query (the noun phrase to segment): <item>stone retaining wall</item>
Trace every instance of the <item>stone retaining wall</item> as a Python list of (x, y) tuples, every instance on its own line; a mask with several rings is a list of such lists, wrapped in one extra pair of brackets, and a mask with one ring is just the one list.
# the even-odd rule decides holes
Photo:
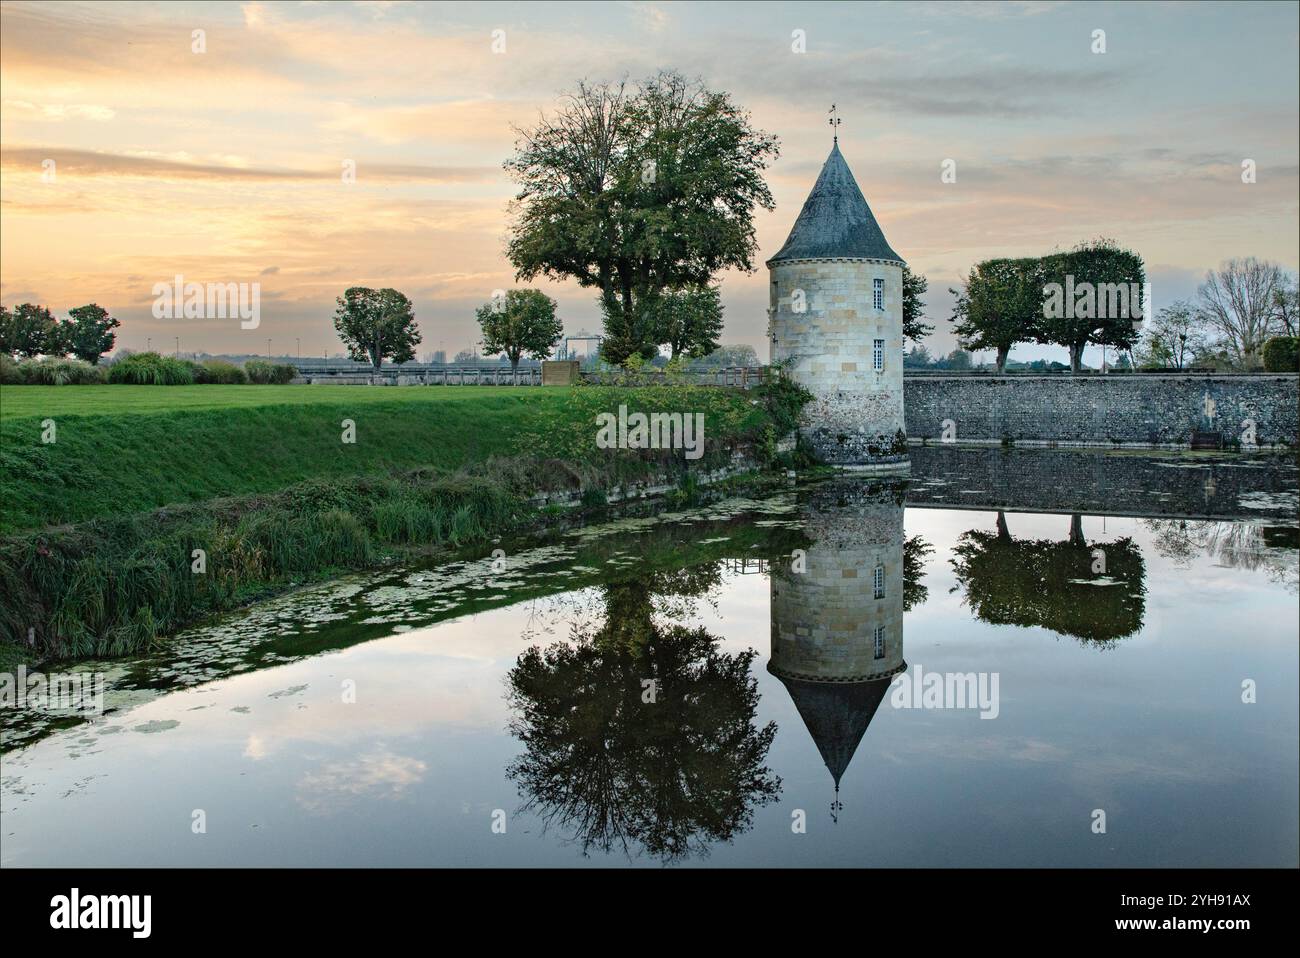
[(1220, 431), (1226, 445), (1251, 445), (1297, 445), (1298, 378), (1296, 374), (1220, 375), (1173, 374), (1169, 375), (1053, 376), (908, 376), (904, 383), (907, 434), (910, 442), (970, 442), (1156, 446), (1189, 446), (1194, 431)]

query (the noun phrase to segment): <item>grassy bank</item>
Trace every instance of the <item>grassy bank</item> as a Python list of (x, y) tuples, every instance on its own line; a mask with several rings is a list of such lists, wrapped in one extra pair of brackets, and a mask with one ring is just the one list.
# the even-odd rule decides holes
[[(0, 533), (122, 515), (220, 497), (269, 493), (309, 479), (328, 480), (425, 468), (444, 474), (491, 458), (524, 454), (584, 461), (596, 458), (594, 415), (625, 403), (631, 409), (673, 409), (705, 412), (706, 434), (730, 441), (761, 429), (763, 415), (738, 391), (690, 387), (554, 389), (495, 387), (224, 386), (185, 387), (129, 386), (77, 387), (10, 386), (0, 389)], [(355, 423), (355, 443), (343, 442), (344, 420)], [(55, 424), (55, 442), (41, 442), (47, 419)]]
[(272, 385), (248, 387), (216, 385), (173, 386), (95, 385), (69, 388), (65, 386), (0, 386), (0, 420), (66, 415), (113, 415), (282, 406), (307, 407), (340, 404), (354, 409), (397, 402), (405, 406), (479, 405), (485, 397), (533, 398), (539, 401), (554, 400), (562, 390), (503, 386), (387, 387)]
[[(759, 394), (699, 387), (577, 388), (568, 390), (342, 388), (308, 403), (315, 387), (296, 388), (292, 404), (236, 405), (180, 411), (164, 406), (132, 413), (59, 413), (56, 443), (39, 444), (39, 420), (30, 415), (8, 417), (3, 422), (5, 524), (13, 531), (0, 541), (0, 643), (8, 644), (10, 657), (71, 658), (132, 653), (149, 647), (157, 638), (213, 613), (311, 578), (373, 566), (405, 551), (460, 545), (519, 530), (536, 522), (532, 494), (560, 489), (589, 493), (589, 502), (604, 501), (604, 491), (627, 482), (673, 473), (690, 486), (690, 471), (728, 463), (742, 445), (764, 456), (795, 415), (791, 394), (780, 388)], [(595, 416), (624, 404), (632, 411), (699, 411), (705, 414), (705, 457), (687, 463), (679, 450), (603, 450), (595, 447)], [(341, 420), (350, 417), (357, 424), (355, 446), (340, 442)], [(165, 394), (181, 388), (142, 387)]]

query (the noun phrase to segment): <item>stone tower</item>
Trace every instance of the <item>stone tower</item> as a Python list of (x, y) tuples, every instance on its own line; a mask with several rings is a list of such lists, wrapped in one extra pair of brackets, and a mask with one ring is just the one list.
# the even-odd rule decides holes
[(906, 669), (903, 653), (904, 586), (904, 509), (899, 486), (844, 479), (816, 486), (802, 506), (803, 530), (810, 540), (803, 570), (771, 577), (771, 655), (767, 669), (784, 684), (834, 780), (837, 808), (840, 781), (890, 685), (893, 676)]
[(885, 472), (907, 469), (903, 390), (903, 261), (888, 244), (836, 143), (782, 248), (766, 264), (770, 272), (769, 332), (772, 363), (790, 361), (788, 375), (811, 391), (815, 399), (805, 407), (800, 432), (815, 454), (826, 463)]

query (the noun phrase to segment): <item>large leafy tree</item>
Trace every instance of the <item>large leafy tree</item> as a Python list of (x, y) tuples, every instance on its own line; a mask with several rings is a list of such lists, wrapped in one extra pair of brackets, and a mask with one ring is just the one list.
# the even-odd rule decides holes
[(578, 84), (552, 115), (543, 117), (534, 128), (520, 130), (515, 154), (504, 166), (519, 184), (507, 252), (521, 279), (567, 277), (598, 291), (607, 326), (602, 351), (608, 361), (619, 362), (636, 352), (647, 358), (654, 356), (655, 314), (641, 302), (675, 291), (708, 286), (715, 272), (733, 268), (753, 272), (757, 243), (752, 218), (754, 206), (772, 210), (775, 204), (761, 173), (778, 153), (776, 137), (753, 128), (748, 114), (736, 106), (727, 94), (710, 90), (698, 82), (666, 70), (630, 90), (623, 84)]
[(971, 370), (973, 363), (971, 353), (963, 349), (959, 348), (953, 350), (942, 362), (943, 368), (950, 370), (960, 371)]
[[(1088, 343), (1131, 349), (1140, 335), (1139, 321), (1142, 314), (1141, 291), (1145, 283), (1145, 270), (1141, 257), (1107, 239), (1101, 239), (1083, 244), (1067, 252), (1050, 254), (1040, 260), (1040, 314), (1036, 339), (1040, 342), (1064, 345), (1069, 349), (1071, 369), (1075, 373), (1081, 370), (1083, 352)], [(1059, 284), (1064, 298), (1072, 287), (1075, 292), (1074, 303), (1061, 303), (1063, 308), (1054, 310), (1045, 309), (1047, 284)]]
[(60, 332), (56, 321), (49, 308), (29, 303), (21, 303), (10, 310), (0, 307), (0, 352), (30, 358), (41, 354), (62, 355), (66, 350), (62, 348)]
[(658, 355), (657, 339), (659, 322), (657, 311), (659, 297), (640, 296), (635, 299), (630, 307), (625, 307), (619, 300), (601, 296), (601, 309), (603, 317), (604, 336), (600, 345), (600, 356), (608, 362), (620, 365), (633, 356), (639, 356), (641, 360), (650, 360)]
[(486, 354), (502, 353), (510, 360), (513, 378), (517, 378), (517, 369), (521, 358), (527, 354), (538, 360), (547, 359), (563, 333), (562, 321), (556, 316), (556, 302), (537, 289), (509, 290), (502, 299), (485, 304), (477, 310), (476, 317), (482, 329), (484, 349)]
[(950, 289), (956, 298), (951, 323), (962, 347), (967, 350), (994, 349), (997, 355), (997, 372), (1004, 372), (1010, 348), (1017, 342), (1033, 341), (1037, 337), (1042, 313), (1042, 287), (1039, 260), (1035, 258), (985, 260), (972, 268), (962, 289)]
[(656, 344), (668, 344), (672, 359), (684, 354), (693, 358), (700, 358), (708, 355), (720, 347), (718, 341), (723, 325), (723, 308), (718, 287), (708, 286), (667, 293), (651, 301), (656, 323), (654, 337)]
[(921, 297), (928, 291), (928, 281), (924, 275), (912, 272), (908, 267), (903, 266), (903, 337), (918, 343), (933, 331), (933, 325), (924, 323), (924, 313), (925, 303)]
[(399, 364), (415, 359), (415, 349), (422, 339), (415, 321), (412, 303), (405, 295), (392, 288), (375, 289), (353, 286), (337, 299), (334, 325), (352, 360), (369, 362), (378, 370), (385, 358)]
[(97, 364), (101, 356), (113, 349), (116, 339), (113, 330), (121, 326), (119, 320), (110, 316), (108, 310), (96, 304), (92, 303), (69, 310), (70, 319), (59, 324), (59, 341), (64, 350), (91, 364)]

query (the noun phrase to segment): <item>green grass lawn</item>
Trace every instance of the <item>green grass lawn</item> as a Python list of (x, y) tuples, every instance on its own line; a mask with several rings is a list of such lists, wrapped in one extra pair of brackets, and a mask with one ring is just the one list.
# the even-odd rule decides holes
[[(539, 387), (474, 386), (436, 387), (397, 387), (270, 385), (230, 385), (158, 386), (106, 385), (98, 386), (0, 386), (0, 420), (33, 417), (44, 418), (65, 415), (126, 414), (226, 408), (230, 409), (283, 405), (297, 406), (341, 403), (351, 407), (395, 402), (437, 405), (472, 403), (489, 396), (497, 398), (539, 396)], [(557, 389), (546, 389), (552, 395)]]
[[(582, 388), (499, 387), (231, 386), (6, 386), (0, 389), (0, 534), (217, 498), (273, 492), (308, 479), (330, 479), (430, 468), (444, 473), (500, 455), (583, 460), (595, 455), (595, 414), (626, 402), (630, 408), (706, 412), (706, 430), (713, 438), (736, 437), (761, 425), (764, 414), (740, 391), (696, 387)], [(43, 420), (53, 420), (58, 433), (54, 444), (41, 442)], [(344, 419), (355, 422), (356, 443), (342, 442)]]

